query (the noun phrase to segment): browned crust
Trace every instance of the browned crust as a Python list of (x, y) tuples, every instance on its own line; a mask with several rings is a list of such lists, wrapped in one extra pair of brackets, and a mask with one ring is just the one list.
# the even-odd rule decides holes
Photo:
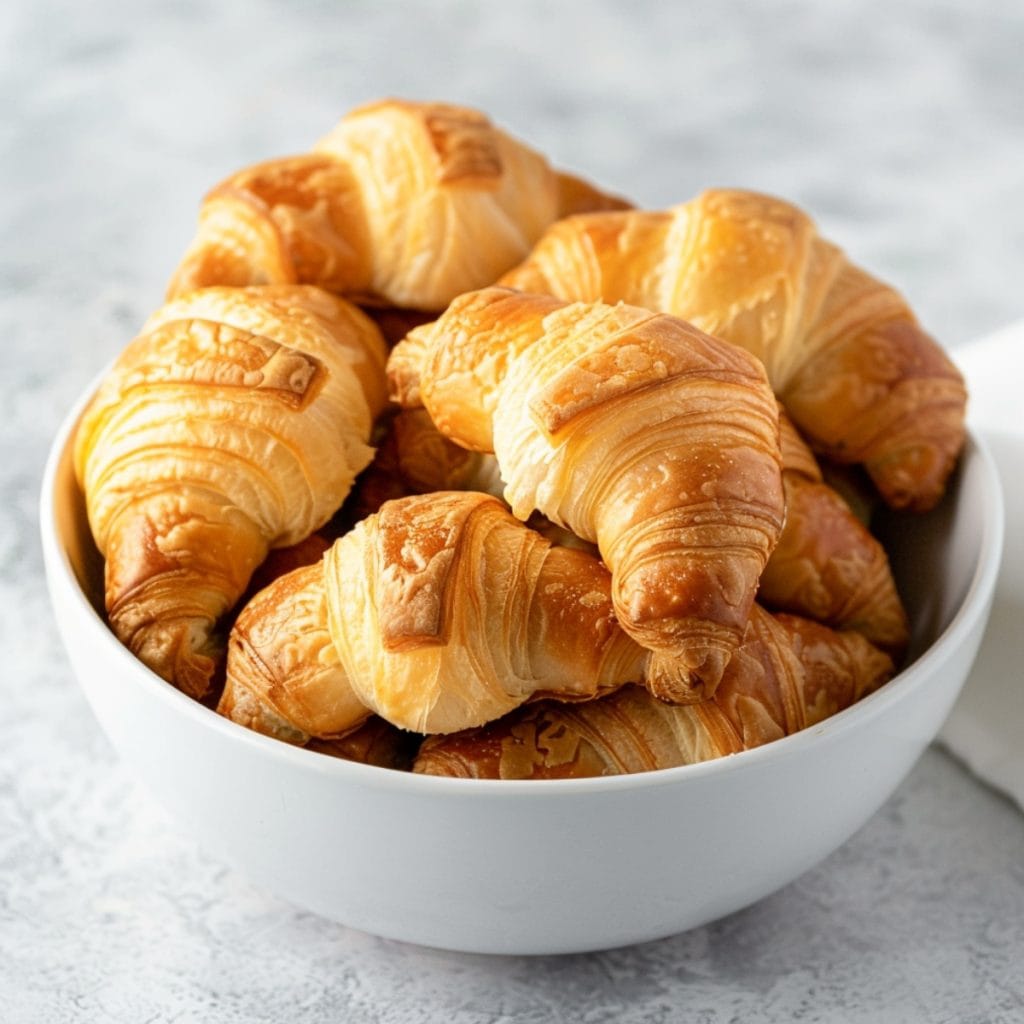
[(385, 650), (396, 652), (448, 641), (450, 624), (449, 606), (460, 597), (453, 585), (458, 579), (459, 561), (467, 539), (471, 535), (473, 517), (486, 513), (488, 507), (506, 513), (500, 502), (486, 495), (472, 493), (458, 494), (440, 493), (385, 503), (376, 516), (374, 548), (378, 586), (376, 595), (381, 643)]
[(893, 671), (892, 661), (856, 634), (841, 634), (793, 616), (772, 616), (755, 606), (746, 634), (713, 699), (697, 705), (674, 706), (661, 703), (640, 687), (629, 686), (589, 703), (568, 705), (551, 700), (528, 705), (482, 728), (425, 739), (412, 769), (418, 773), (476, 778), (527, 779), (578, 778), (646, 771), (680, 766), (749, 749), (799, 731), (852, 704), (887, 680)]

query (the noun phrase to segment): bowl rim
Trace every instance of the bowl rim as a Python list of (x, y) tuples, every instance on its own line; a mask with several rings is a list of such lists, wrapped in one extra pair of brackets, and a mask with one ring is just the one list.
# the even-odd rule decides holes
[[(186, 715), (199, 727), (215, 730), (229, 743), (245, 745), (303, 771), (322, 774), (361, 786), (462, 799), (486, 794), (489, 799), (541, 799), (617, 792), (637, 788), (652, 788), (758, 769), (767, 761), (789, 758), (860, 726), (877, 717), (927, 681), (933, 667), (950, 656), (978, 622), (994, 589), (1001, 563), (1005, 518), (1001, 484), (994, 459), (982, 437), (968, 428), (961, 460), (969, 452), (980, 460), (987, 491), (978, 559), (961, 603), (941, 634), (914, 661), (873, 693), (818, 724), (757, 747), (694, 764), (630, 774), (576, 779), (512, 780), (451, 778), (394, 770), (328, 756), (247, 729), (182, 693), (147, 667), (117, 640), (82, 590), (57, 527), (55, 511), (57, 473), (63, 458), (73, 439), (73, 431), (106, 372), (106, 368), (86, 387), (62, 420), (48, 451), (40, 495), (40, 534), (50, 587), (63, 586), (88, 629), (98, 632), (111, 656), (125, 666), (125, 672), (138, 672), (140, 685), (147, 685), (170, 712)], [(74, 670), (74, 654), (67, 650)]]

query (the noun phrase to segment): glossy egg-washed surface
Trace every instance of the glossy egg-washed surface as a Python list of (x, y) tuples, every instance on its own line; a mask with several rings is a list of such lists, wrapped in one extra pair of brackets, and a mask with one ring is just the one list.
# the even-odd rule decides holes
[(459, 297), (436, 323), (416, 329), (392, 354), (389, 366), (392, 394), (423, 404), (442, 433), (471, 448), (494, 451), (506, 485), (505, 498), (521, 519), (535, 510), (597, 545), (612, 572), (615, 609), (623, 628), (641, 644), (665, 656), (650, 666), (649, 683), (677, 701), (712, 693), (743, 630), (760, 574), (783, 525), (783, 506), (777, 408), (762, 367), (743, 350), (711, 338), (682, 321), (623, 304), (575, 303), (492, 287)]
[(171, 301), (156, 312), (119, 357), (83, 416), (76, 440), (76, 471), (86, 494), (91, 528), (106, 563), (106, 603), (112, 629), (146, 664), (196, 698), (207, 695), (219, 656), (215, 625), (236, 603), (271, 548), (300, 542), (329, 519), (348, 492), (357, 473), (371, 461), (370, 430), (384, 403), (383, 370), (385, 348), (376, 326), (355, 307), (317, 288), (282, 285), (247, 289), (211, 288)]
[(937, 502), (963, 442), (965, 391), (960, 374), (941, 348), (922, 328), (899, 292), (848, 261), (841, 249), (820, 236), (809, 216), (790, 202), (751, 192), (714, 188), (667, 211), (624, 211), (585, 215), (558, 222), (544, 235), (526, 262), (502, 277), (502, 283), (527, 291), (550, 293), (570, 301), (623, 301), (676, 315), (755, 354), (765, 365), (773, 389), (816, 448), (839, 461), (864, 464), (889, 503), (923, 512)]
[(541, 154), (494, 126), (483, 112), (450, 104), (387, 99), (352, 111), (307, 154), (263, 162), (232, 175), (209, 193), (200, 213), (198, 232), (169, 285), (170, 296), (215, 284), (306, 283), (378, 305), (440, 310), (459, 293), (489, 284), (526, 255), (546, 227), (558, 217), (585, 210), (618, 209), (628, 205), (573, 176), (555, 171)]

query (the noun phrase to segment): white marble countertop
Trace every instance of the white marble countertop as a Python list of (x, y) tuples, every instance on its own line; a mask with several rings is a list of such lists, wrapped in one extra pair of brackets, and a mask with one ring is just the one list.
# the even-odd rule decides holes
[(1024, 6), (1001, 3), (868, 2), (678, 5), (638, 2), (401, 5), (255, 2), (59, 3), (14, 0), (0, 15), (0, 225), (0, 318), (9, 369), (0, 377), (0, 644), (0, 1020), (7, 1022), (335, 1021), (361, 1022), (676, 1021), (1010, 1022), (1024, 1019), (1024, 816), (939, 750), (930, 750), (882, 811), (837, 853), (782, 892), (721, 922), (658, 943), (585, 956), (540, 959), (461, 956), (374, 939), (294, 910), (206, 855), (152, 802), (114, 757), (73, 680), (46, 598), (35, 521), (42, 462), (57, 422), (72, 399), (158, 303), (165, 280), (192, 231), (199, 197), (220, 176), (257, 159), (302, 149), (354, 104), (386, 94), (453, 99), (476, 105), (561, 163), (650, 206), (679, 201), (707, 184), (735, 184), (775, 191), (803, 203), (852, 256), (902, 287), (929, 328), (952, 348), (1024, 314)]

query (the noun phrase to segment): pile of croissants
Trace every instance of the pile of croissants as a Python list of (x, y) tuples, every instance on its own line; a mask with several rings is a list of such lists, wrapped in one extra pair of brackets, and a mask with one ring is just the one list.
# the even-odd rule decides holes
[(966, 394), (961, 375), (894, 290), (850, 263), (793, 204), (756, 193), (715, 188), (666, 211), (641, 210), (563, 172), (471, 108), (390, 99), (354, 110), (308, 153), (251, 166), (220, 183), (203, 201), (196, 235), (171, 279), (168, 296), (109, 371), (78, 426), (74, 461), (95, 542), (105, 560), (105, 609), (114, 634), (157, 675), (236, 722), (280, 740), (371, 764), (440, 775), (521, 779), (593, 776), (675, 767), (747, 749), (818, 723), (886, 682), (905, 655), (909, 625), (882, 546), (868, 528), (876, 503), (916, 515), (938, 503), (963, 443)]

